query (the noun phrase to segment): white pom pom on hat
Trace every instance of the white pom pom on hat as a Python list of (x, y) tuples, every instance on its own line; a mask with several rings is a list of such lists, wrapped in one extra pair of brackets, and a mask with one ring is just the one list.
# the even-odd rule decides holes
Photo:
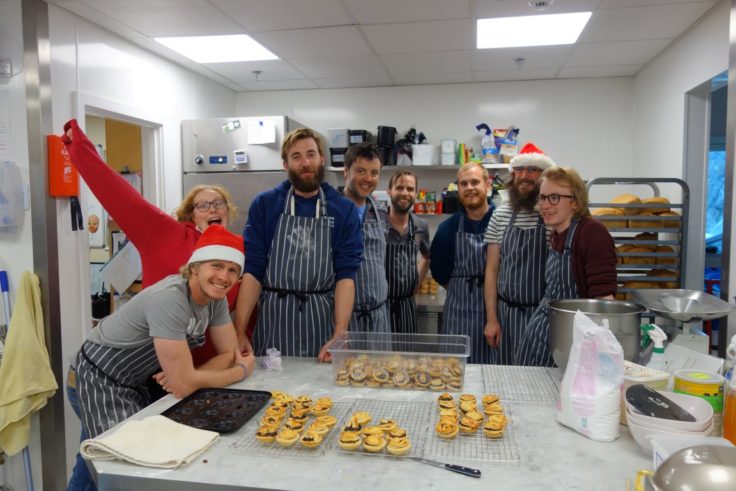
[(242, 237), (236, 235), (230, 232), (224, 227), (220, 225), (215, 224), (207, 227), (195, 244), (195, 248), (187, 264), (199, 262), (215, 260), (225, 260), (238, 264), (242, 274), (244, 263), (244, 246)]
[(516, 167), (525, 166), (530, 166), (537, 167), (543, 170), (552, 167), (556, 166), (555, 162), (533, 143), (529, 142), (523, 146), (519, 154), (518, 154), (512, 158), (509, 164), (510, 171)]

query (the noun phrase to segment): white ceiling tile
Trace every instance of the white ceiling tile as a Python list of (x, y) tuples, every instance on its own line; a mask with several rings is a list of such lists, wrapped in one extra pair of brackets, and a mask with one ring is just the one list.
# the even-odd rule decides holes
[(586, 11), (594, 11), (598, 6), (601, 0), (555, 0), (553, 4), (542, 11), (536, 10), (530, 6), (526, 0), (472, 0), (472, 9), (475, 18), (511, 17), (516, 16), (534, 15), (551, 14)]
[(453, 72), (471, 71), (472, 50), (461, 51), (415, 53), (387, 54), (379, 56), (386, 67), (392, 75)]
[(212, 4), (221, 9), (250, 32), (256, 32), (329, 26), (346, 25), (353, 23), (338, 0), (210, 0)]
[(468, 83), (473, 81), (473, 74), (469, 71), (464, 72), (440, 73), (412, 74), (406, 74), (398, 75), (393, 77), (397, 84), (402, 85), (444, 84), (453, 83)]
[(557, 69), (553, 68), (540, 68), (538, 69), (504, 70), (475, 72), (473, 74), (473, 80), (477, 82), (488, 81), (502, 81), (546, 79), (555, 78)]
[(257, 81), (256, 76), (252, 71), (261, 71), (258, 75), (258, 80), (262, 81), (289, 80), (297, 80), (306, 78), (304, 74), (286, 62), (279, 60), (266, 60), (262, 61), (223, 63), (216, 63), (204, 64), (204, 66), (216, 73), (233, 81), (239, 83), (248, 83)]
[(669, 44), (669, 40), (646, 40), (642, 41), (634, 41), (584, 44), (574, 46), (565, 65), (570, 67), (579, 66), (629, 65), (642, 65), (651, 59)]
[(485, 49), (475, 51), (473, 57), (473, 71), (513, 70), (517, 68), (516, 58), (523, 58), (523, 68), (548, 68), (560, 66), (568, 57), (571, 50), (571, 45), (566, 45), (562, 46), (529, 47), (515, 48)]
[(387, 86), (394, 85), (392, 81), (386, 76), (370, 76), (366, 77), (331, 78), (321, 79), (315, 79), (314, 82), (321, 88), (329, 89), (338, 88), (351, 88), (364, 87)]
[(470, 15), (470, 0), (343, 0), (354, 19), (360, 24), (369, 24), (425, 21), (455, 19), (467, 19)]
[(100, 12), (137, 31), (150, 37), (229, 34), (243, 33), (244, 29), (221, 11), (212, 7), (209, 3), (198, 0), (81, 0), (90, 9)]
[(291, 63), (310, 78), (348, 78), (369, 77), (375, 75), (386, 75), (386, 71), (380, 60), (375, 55), (360, 55), (358, 56), (346, 56), (323, 58), (291, 59)]
[(558, 74), (558, 78), (590, 78), (613, 77), (633, 77), (643, 65), (617, 65), (615, 66), (600, 66), (578, 67), (563, 67)]
[(446, 21), (409, 23), (370, 25), (360, 27), (376, 53), (382, 54), (389, 53), (402, 53), (474, 49), (476, 44), (475, 35), (475, 24), (469, 20), (450, 20)]
[(595, 42), (620, 41), (650, 39), (674, 39), (704, 14), (709, 8), (709, 3), (699, 2), (694, 3), (663, 5), (601, 10), (594, 13), (579, 39), (582, 43)]
[(253, 36), (262, 44), (281, 58), (291, 59), (300, 58), (352, 55), (373, 54), (356, 28), (352, 26), (344, 26), (342, 27), (334, 27), (263, 32)]
[(614, 8), (631, 7), (654, 5), (661, 5), (683, 3), (708, 3), (714, 6), (719, 0), (603, 0), (600, 7), (602, 9)]
[(290, 90), (313, 89), (318, 88), (314, 82), (304, 79), (306, 80), (294, 80), (272, 81), (267, 81), (244, 83), (239, 84), (247, 90), (259, 91), (264, 90), (264, 91), (271, 90)]

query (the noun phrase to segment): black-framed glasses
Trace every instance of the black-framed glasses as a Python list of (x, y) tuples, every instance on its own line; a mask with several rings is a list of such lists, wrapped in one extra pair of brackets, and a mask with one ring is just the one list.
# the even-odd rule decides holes
[(556, 205), (560, 203), (561, 198), (567, 198), (572, 199), (575, 197), (572, 195), (568, 195), (554, 194), (546, 195), (539, 193), (539, 201), (542, 202), (548, 201), (552, 205)]
[(512, 168), (514, 172), (520, 174), (524, 173), (532, 175), (536, 175), (541, 173), (543, 171), (540, 168), (531, 166), (520, 166)]
[(194, 208), (201, 212), (205, 212), (209, 211), (211, 205), (218, 210), (225, 208), (227, 205), (226, 200), (222, 198), (219, 198), (211, 201), (202, 201), (194, 204)]

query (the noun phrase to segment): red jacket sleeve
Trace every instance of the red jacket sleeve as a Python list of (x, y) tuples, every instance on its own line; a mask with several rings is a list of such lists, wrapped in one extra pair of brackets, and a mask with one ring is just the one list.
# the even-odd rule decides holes
[[(150, 203), (111, 167), (101, 160), (93, 144), (82, 131), (74, 119), (65, 124), (62, 139), (73, 163), (97, 199), (142, 254), (149, 247), (156, 247), (156, 242), (161, 235), (184, 234), (184, 225)], [(72, 139), (67, 136), (68, 129), (72, 129)]]

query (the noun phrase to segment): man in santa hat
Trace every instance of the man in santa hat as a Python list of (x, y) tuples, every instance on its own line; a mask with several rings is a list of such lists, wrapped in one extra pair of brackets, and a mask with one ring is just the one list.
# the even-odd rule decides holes
[(539, 194), (539, 179), (543, 170), (556, 165), (553, 160), (532, 143), (527, 143), (509, 164), (510, 179), (507, 184), (508, 200), (501, 205), (492, 216), (485, 233), (484, 241), (488, 246), (485, 272), (484, 291), (487, 316), (484, 335), (491, 348), (491, 363), (506, 365), (517, 364), (514, 353), (522, 334), (545, 291), (544, 275), (549, 233), (539, 213), (535, 208)]

